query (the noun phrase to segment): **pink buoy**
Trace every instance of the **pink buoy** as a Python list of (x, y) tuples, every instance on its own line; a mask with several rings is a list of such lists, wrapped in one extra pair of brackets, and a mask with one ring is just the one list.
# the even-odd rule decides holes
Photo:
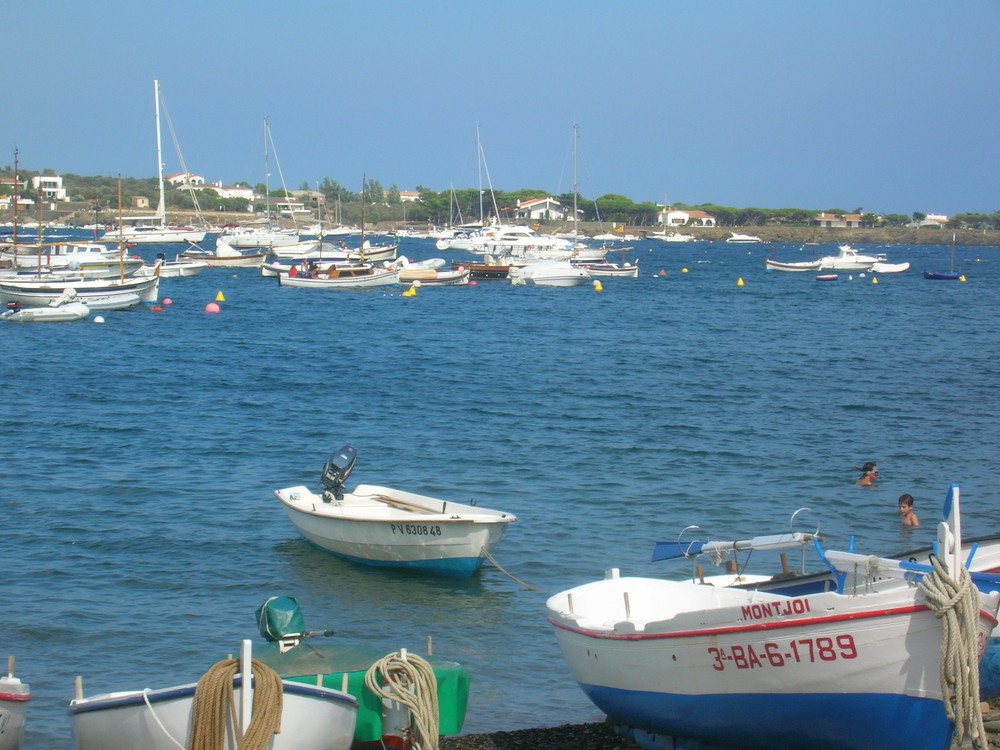
[(164, 298), (161, 304), (165, 306), (168, 306), (172, 304), (172, 299), (170, 298)]
[(473, 280), (469, 282), (469, 285), (472, 286), (477, 285), (477, 281)]
[(218, 304), (211, 302), (206, 305), (205, 310), (206, 313), (220, 313), (220, 308)]

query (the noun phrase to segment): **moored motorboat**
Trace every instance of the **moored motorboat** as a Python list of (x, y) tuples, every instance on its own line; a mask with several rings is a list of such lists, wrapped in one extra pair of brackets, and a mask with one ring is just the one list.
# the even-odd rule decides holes
[(871, 255), (862, 254), (855, 248), (846, 244), (838, 246), (838, 254), (834, 256), (825, 256), (820, 259), (822, 269), (839, 270), (868, 270), (876, 263), (886, 262), (885, 254)]
[(224, 750), (238, 750), (246, 737), (269, 737), (268, 750), (348, 750), (352, 743), (358, 703), (355, 698), (339, 690), (282, 680), (278, 674), (251, 657), (251, 642), (243, 641), (240, 658), (218, 662), (197, 682), (167, 688), (124, 691), (84, 697), (80, 694), (68, 705), (76, 750), (174, 750), (178, 747), (213, 747), (209, 738), (221, 737)]
[(83, 303), (92, 311), (122, 309), (144, 302), (156, 302), (159, 276), (149, 278), (133, 277), (118, 279), (74, 280), (58, 281), (49, 279), (35, 280), (20, 280), (0, 279), (0, 303), (16, 302), (25, 307), (44, 307), (59, 299), (67, 289), (73, 289), (79, 302)]
[(61, 296), (44, 307), (30, 307), (22, 308), (19, 302), (9, 302), (5, 311), (0, 314), (0, 319), (15, 322), (68, 322), (86, 318), (90, 313), (90, 307), (76, 300), (76, 291), (72, 288), (66, 288)]
[[(838, 586), (835, 591), (799, 595), (645, 578), (623, 578), (613, 569), (603, 579), (564, 591), (547, 600), (549, 619), (572, 675), (591, 700), (644, 747), (684, 746), (687, 740), (734, 747), (775, 747), (832, 750), (947, 748), (952, 738), (952, 716), (959, 715), (961, 733), (982, 731), (971, 726), (979, 706), (968, 671), (976, 668), (996, 619), (1000, 595), (964, 585), (955, 597), (962, 600), (965, 614), (945, 627), (942, 617), (950, 609), (948, 587), (968, 575), (964, 570), (956, 490), (946, 508), (949, 520), (939, 525), (938, 548), (940, 566), (918, 568), (916, 563), (848, 553), (824, 553)], [(906, 722), (886, 722), (885, 716), (907, 716)], [(974, 714), (962, 713), (972, 700)], [(956, 700), (955, 715), (945, 711)], [(962, 690), (949, 687), (962, 679)]]
[(258, 267), (263, 264), (267, 254), (262, 252), (244, 252), (233, 247), (224, 238), (218, 237), (216, 243), (214, 251), (209, 251), (194, 243), (189, 243), (189, 248), (177, 256), (177, 260), (205, 262), (208, 266)]
[(14, 675), (14, 669), (15, 661), (14, 656), (8, 656), (7, 674), (0, 676), (0, 750), (18, 750), (22, 740), (27, 708), (30, 697), (30, 686), (22, 681)]
[(491, 554), (509, 524), (517, 520), (513, 514), (429, 497), (381, 486), (359, 485), (351, 492), (344, 492), (343, 486), (356, 461), (356, 450), (346, 445), (328, 461), (322, 473), (323, 491), (319, 495), (302, 485), (277, 490), (275, 494), (298, 531), (311, 543), (341, 557), (374, 566), (405, 568), (463, 578), (470, 577)]
[(510, 267), (509, 276), (512, 285), (563, 287), (573, 287), (588, 284), (592, 277), (585, 267), (575, 266), (567, 261), (542, 261), (518, 267)]
[(321, 273), (317, 271), (317, 275), (303, 275), (292, 271), (278, 274), (279, 286), (286, 287), (317, 289), (345, 289), (379, 287), (397, 284), (399, 280), (399, 271), (395, 269), (356, 263), (333, 264)]
[(757, 236), (731, 232), (730, 237), (725, 240), (727, 243), (734, 244), (758, 244), (763, 242), (763, 240)]

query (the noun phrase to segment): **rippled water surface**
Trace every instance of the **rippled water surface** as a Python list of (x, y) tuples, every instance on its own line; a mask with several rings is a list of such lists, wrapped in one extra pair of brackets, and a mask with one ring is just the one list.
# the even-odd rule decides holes
[[(253, 610), (272, 594), (297, 596), (309, 626), (386, 649), (419, 649), (432, 635), (435, 654), (463, 662), (473, 675), (465, 732), (554, 725), (601, 718), (569, 678), (545, 619), (545, 598), (618, 566), (625, 574), (683, 576), (686, 566), (649, 561), (653, 543), (696, 523), (717, 539), (780, 531), (800, 506), (835, 547), (856, 534), (860, 550), (887, 553), (928, 542), (948, 484), (962, 484), (966, 534), (995, 532), (997, 519), (1000, 254), (996, 248), (957, 249), (968, 282), (925, 282), (920, 270), (948, 270), (948, 247), (873, 247), (914, 266), (907, 274), (816, 283), (812, 275), (763, 271), (765, 254), (798, 260), (808, 249), (638, 243), (640, 279), (602, 279), (604, 291), (513, 287), (501, 282), (419, 291), (415, 298), (400, 298), (401, 289), (325, 292), (282, 288), (246, 269), (211, 269), (192, 279), (163, 279), (160, 293), (174, 302), (160, 314), (147, 308), (104, 313), (106, 324), (1, 325), (4, 457), (0, 464), (6, 609), (1, 643), (33, 690), (25, 743), (27, 748), (71, 748), (66, 705), (81, 674), (86, 694), (192, 682), (256, 631)], [(298, 536), (272, 493), (277, 487), (315, 482), (328, 455), (348, 442), (360, 453), (352, 479), (510, 511), (519, 516), (494, 553), (505, 570), (539, 590), (526, 590), (493, 566), (462, 582), (356, 566), (311, 547)], [(899, 529), (894, 501), (903, 492), (914, 494), (924, 525), (907, 537)], [(853, 465), (877, 459), (884, 481), (876, 488), (855, 487)], [(428, 241), (407, 240), (402, 250), (412, 258), (469, 256), (437, 252)], [(216, 316), (203, 312), (220, 290), (226, 298)]]

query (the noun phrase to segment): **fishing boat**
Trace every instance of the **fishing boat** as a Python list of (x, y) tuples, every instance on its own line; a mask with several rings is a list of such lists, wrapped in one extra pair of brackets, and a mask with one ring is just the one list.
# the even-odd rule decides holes
[(765, 258), (765, 268), (769, 270), (775, 270), (787, 272), (807, 272), (820, 270), (822, 266), (822, 262), (818, 260), (810, 261), (782, 262), (771, 258)]
[[(620, 576), (618, 569), (609, 570), (603, 579), (558, 593), (547, 601), (548, 618), (571, 673), (591, 701), (644, 747), (666, 748), (688, 740), (734, 747), (778, 747), (802, 750), (948, 748), (955, 728), (945, 708), (955, 700), (962, 708), (978, 700), (964, 674), (949, 673), (944, 654), (962, 652), (962, 670), (975, 669), (997, 620), (1000, 594), (968, 588), (965, 593), (968, 617), (960, 618), (958, 639), (942, 622), (943, 606), (933, 587), (963, 575), (957, 488), (946, 503), (947, 521), (939, 525), (938, 548), (942, 568), (921, 571), (909, 562), (848, 553), (824, 552), (824, 559), (838, 583), (835, 591), (792, 596), (753, 589), (696, 585), (689, 582)], [(969, 690), (953, 694), (948, 684), (960, 677)], [(905, 582), (883, 587), (874, 584), (891, 577)]]
[(49, 278), (16, 280), (0, 279), (0, 304), (18, 303), (23, 307), (43, 308), (58, 300), (69, 289), (75, 290), (77, 301), (87, 306), (91, 311), (123, 309), (145, 302), (155, 302), (157, 298), (159, 276), (149, 278), (131, 277), (118, 279), (58, 280)]
[(332, 264), (323, 272), (315, 276), (287, 273), (278, 273), (279, 286), (286, 287), (317, 289), (348, 289), (387, 286), (397, 284), (399, 280), (399, 270), (366, 264)]
[[(427, 641), (427, 654), (421, 655), (403, 647), (391, 653), (365, 643), (333, 637), (333, 630), (307, 631), (298, 603), (293, 596), (269, 597), (256, 611), (258, 629), (267, 642), (253, 646), (253, 658), (277, 672), (283, 680), (338, 689), (353, 696), (359, 703), (354, 730), (354, 749), (397, 750), (413, 747), (408, 741), (420, 739), (415, 732), (434, 728), (440, 736), (460, 734), (468, 705), (470, 679), (468, 670), (459, 663), (430, 655), (432, 643)], [(407, 705), (384, 699), (387, 685), (412, 675), (411, 699)], [(423, 742), (420, 747), (436, 747)]]
[(955, 271), (955, 247), (956, 235), (953, 234), (951, 249), (951, 263), (949, 272), (943, 272), (923, 271), (924, 278), (928, 280), (964, 280), (963, 275), (960, 271)]
[(465, 268), (469, 270), (471, 280), (507, 280), (511, 266), (509, 262), (503, 262), (488, 255), (483, 258), (483, 263), (457, 261), (453, 261), (451, 266), (454, 271), (460, 268)]
[(404, 568), (462, 578), (470, 577), (492, 553), (508, 525), (517, 520), (513, 514), (429, 497), (381, 486), (359, 485), (351, 492), (344, 492), (344, 484), (356, 464), (356, 450), (345, 445), (325, 464), (322, 474), (323, 491), (318, 495), (302, 485), (277, 490), (275, 494), (300, 534), (313, 544), (336, 555), (373, 566)]
[(871, 270), (872, 272), (880, 275), (902, 273), (910, 269), (910, 262), (896, 263), (880, 262), (873, 263)]
[(75, 750), (175, 750), (179, 747), (210, 747), (209, 739), (221, 734), (224, 739), (221, 747), (231, 750), (246, 746), (243, 741), (246, 737), (270, 737), (269, 750), (347, 750), (351, 747), (358, 704), (356, 699), (340, 690), (282, 680), (277, 673), (252, 658), (252, 641), (244, 640), (238, 658), (218, 662), (198, 682), (165, 688), (124, 691), (84, 697), (78, 681), (78, 696), (68, 704)]
[(396, 258), (392, 265), (400, 270), (399, 283), (411, 285), (417, 283), (421, 286), (442, 286), (465, 285), (469, 283), (470, 277), (470, 270), (463, 264), (448, 269), (444, 268), (446, 261), (440, 258), (434, 258), (413, 262), (404, 257)]
[(27, 707), (30, 697), (30, 686), (14, 676), (15, 656), (9, 656), (7, 672), (5, 676), (0, 676), (0, 750), (18, 750), (22, 740)]
[(603, 262), (573, 262), (573, 265), (587, 270), (591, 277), (604, 277), (637, 278), (639, 274), (639, 268), (638, 263), (633, 264), (629, 262), (615, 263), (605, 261)]
[(244, 252), (235, 248), (220, 236), (216, 240), (214, 251), (207, 250), (196, 243), (189, 243), (189, 248), (177, 256), (177, 260), (202, 262), (210, 266), (243, 267), (261, 267), (268, 253), (260, 252)]
[(164, 278), (189, 277), (197, 275), (210, 266), (206, 261), (187, 258), (177, 255), (174, 261), (166, 261), (164, 253), (157, 253), (156, 259), (152, 265), (145, 264), (134, 275), (146, 277), (157, 276)]

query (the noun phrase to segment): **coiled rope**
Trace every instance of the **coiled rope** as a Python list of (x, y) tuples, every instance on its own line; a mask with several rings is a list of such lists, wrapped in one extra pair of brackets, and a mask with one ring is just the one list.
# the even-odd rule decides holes
[(937, 556), (931, 556), (933, 571), (923, 577), (919, 585), (927, 600), (928, 606), (943, 622), (940, 675), (942, 695), (947, 717), (955, 726), (954, 742), (959, 745), (968, 737), (976, 747), (986, 747), (986, 738), (979, 703), (979, 652), (978, 647), (979, 599), (978, 592), (964, 566), (959, 568), (957, 580), (951, 576)]
[[(385, 656), (370, 666), (365, 676), (365, 685), (374, 694), (384, 699), (399, 702), (408, 708), (410, 713), (410, 726), (401, 728), (410, 733), (410, 746), (415, 750), (439, 750), (439, 711), (437, 695), (437, 681), (432, 667), (425, 659), (413, 654), (408, 654), (404, 657), (397, 652)], [(384, 735), (387, 728), (383, 727)]]
[[(227, 719), (231, 719), (233, 728), (239, 726), (234, 696), (233, 681), (239, 669), (239, 659), (227, 659), (212, 666), (199, 681), (195, 690), (188, 744), (189, 750), (222, 750), (225, 746), (225, 734)], [(266, 750), (274, 735), (280, 732), (283, 701), (282, 681), (278, 673), (256, 660), (252, 660), (253, 686), (253, 709), (251, 721), (243, 736), (238, 738), (237, 750)], [(245, 675), (242, 689), (250, 689), (250, 679)]]

